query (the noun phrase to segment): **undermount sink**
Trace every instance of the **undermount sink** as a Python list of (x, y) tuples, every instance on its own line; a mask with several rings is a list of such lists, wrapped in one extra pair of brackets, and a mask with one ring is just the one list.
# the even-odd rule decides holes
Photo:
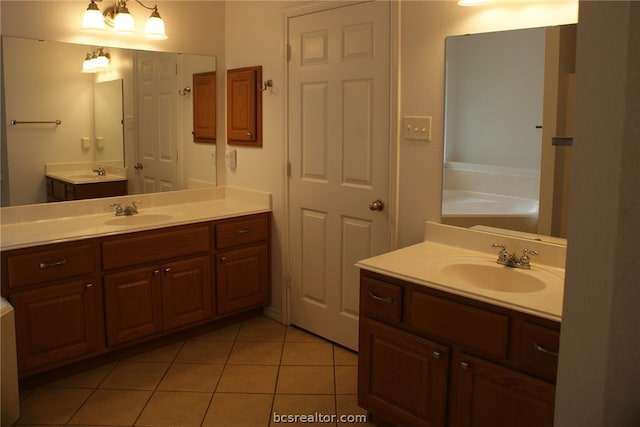
[(164, 214), (137, 214), (135, 215), (121, 216), (115, 217), (104, 222), (105, 225), (121, 226), (138, 225), (145, 225), (157, 223), (170, 220), (174, 217), (172, 215)]
[(493, 291), (509, 293), (532, 293), (544, 290), (548, 287), (562, 284), (562, 278), (551, 273), (532, 266), (532, 270), (519, 269), (497, 264), (495, 260), (479, 257), (444, 257), (433, 262), (430, 267), (437, 269), (443, 280), (453, 284)]

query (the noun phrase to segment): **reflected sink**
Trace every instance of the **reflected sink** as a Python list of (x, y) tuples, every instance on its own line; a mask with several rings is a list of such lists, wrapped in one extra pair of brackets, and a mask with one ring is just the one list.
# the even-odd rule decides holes
[(105, 225), (122, 226), (141, 225), (145, 225), (157, 223), (170, 220), (174, 217), (172, 215), (162, 214), (137, 214), (135, 215), (123, 216), (115, 217), (104, 222)]
[(561, 286), (563, 281), (561, 277), (533, 266), (531, 270), (527, 270), (509, 267), (498, 264), (494, 260), (478, 257), (444, 257), (433, 262), (431, 266), (438, 271), (443, 281), (462, 286), (478, 288), (486, 290), (508, 293), (532, 293), (541, 291), (551, 286)]

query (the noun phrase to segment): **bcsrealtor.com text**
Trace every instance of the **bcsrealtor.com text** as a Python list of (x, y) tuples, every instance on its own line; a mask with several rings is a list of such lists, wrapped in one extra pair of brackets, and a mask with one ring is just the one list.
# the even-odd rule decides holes
[(274, 411), (273, 416), (273, 422), (276, 423), (351, 423), (367, 423), (367, 416), (363, 414), (344, 414), (340, 415), (332, 414), (324, 414), (320, 412), (316, 412), (312, 414), (278, 414)]

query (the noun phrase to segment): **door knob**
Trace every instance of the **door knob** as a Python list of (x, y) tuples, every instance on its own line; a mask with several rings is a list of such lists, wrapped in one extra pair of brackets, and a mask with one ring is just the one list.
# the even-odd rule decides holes
[(143, 168), (143, 164), (141, 162), (137, 162), (134, 166), (135, 169), (138, 170), (142, 170)]
[(384, 203), (379, 199), (376, 200), (369, 203), (369, 209), (372, 211), (382, 211), (384, 208)]

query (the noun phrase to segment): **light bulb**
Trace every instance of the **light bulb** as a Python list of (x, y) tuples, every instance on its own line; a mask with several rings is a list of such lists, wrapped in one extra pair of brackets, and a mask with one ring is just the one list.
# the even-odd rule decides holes
[(165, 31), (165, 27), (164, 22), (155, 8), (151, 15), (148, 19), (146, 23), (145, 32), (145, 37), (152, 39), (159, 40), (164, 40), (168, 38)]
[(135, 32), (135, 26), (134, 19), (125, 6), (120, 9), (115, 17), (114, 24), (114, 30), (118, 33), (127, 34), (131, 34)]
[(83, 16), (82, 29), (87, 30), (105, 30), (104, 18), (102, 14), (96, 4), (92, 0), (89, 5)]

